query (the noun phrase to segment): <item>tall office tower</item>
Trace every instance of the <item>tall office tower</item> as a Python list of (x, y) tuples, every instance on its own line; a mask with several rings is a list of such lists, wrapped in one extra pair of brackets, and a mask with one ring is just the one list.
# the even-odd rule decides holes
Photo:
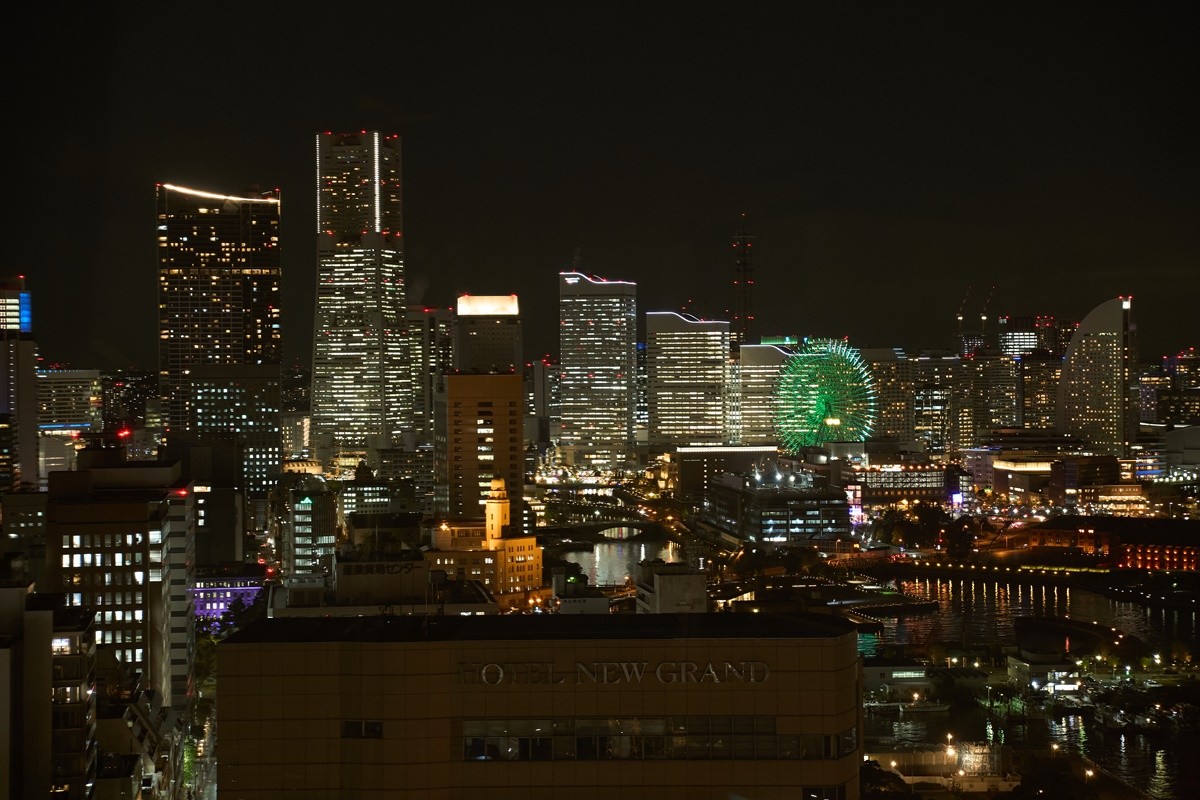
[(989, 439), (992, 431), (1001, 428), (1018, 427), (1020, 418), (1018, 392), (1017, 361), (994, 351), (978, 349), (971, 356), (962, 358), (953, 376), (952, 453), (980, 446)]
[(312, 431), (318, 460), (340, 474), (351, 474), (369, 447), (385, 448), (415, 426), (409, 344), (405, 323), (406, 293), (402, 232), (401, 150), (398, 136), (367, 131), (345, 134), (322, 133), (316, 136), (318, 273), (314, 338)]
[(998, 347), (1000, 352), (1011, 357), (1017, 357), (1039, 350), (1054, 352), (1057, 346), (1059, 330), (1054, 317), (1049, 315), (1023, 316), (1002, 315), (997, 318), (998, 336)]
[(309, 364), (296, 361), (283, 368), (281, 375), (281, 412), (286, 413), (297, 414), (308, 416), (311, 411), (312, 370)]
[(117, 370), (101, 373), (101, 411), (104, 431), (115, 431), (123, 429), (142, 429), (146, 424), (146, 413), (147, 403), (157, 397), (157, 373), (150, 371)]
[(260, 530), (266, 528), (267, 500), (271, 488), (278, 480), (281, 473), (283, 456), (280, 407), (281, 397), (280, 373), (277, 365), (203, 365), (192, 369), (188, 377), (188, 388), (192, 401), (188, 425), (197, 444), (228, 442), (237, 448), (239, 474), (234, 485), (243, 491), (249, 507), (251, 526)]
[(526, 413), (525, 432), (526, 442), (535, 445), (537, 452), (542, 455), (552, 442), (558, 440), (561, 430), (561, 407), (559, 385), (559, 362), (549, 354), (526, 364), (523, 377), (525, 388)]
[[(1166, 384), (1155, 387), (1153, 393), (1153, 404), (1147, 409), (1144, 394), (1142, 421), (1148, 421), (1147, 410), (1155, 422), (1179, 426), (1200, 424), (1200, 360), (1194, 347), (1190, 347), (1173, 356), (1164, 356), (1159, 376)], [(1142, 382), (1144, 386), (1147, 382), (1144, 376)]]
[(455, 370), (461, 372), (521, 373), (524, 363), (522, 348), (522, 332), (518, 298), (515, 294), (502, 296), (480, 296), (464, 295), (459, 297), (453, 324), (452, 364)]
[(1173, 356), (1163, 356), (1163, 372), (1172, 378), (1172, 388), (1179, 390), (1200, 389), (1200, 356), (1197, 352), (1195, 347), (1190, 347)]
[(1018, 380), (1020, 417), (1020, 427), (1030, 430), (1051, 430), (1055, 429), (1057, 392), (1062, 370), (1062, 359), (1043, 351), (1020, 357), (1018, 361)]
[(1060, 432), (1082, 438), (1098, 453), (1120, 457), (1128, 455), (1138, 431), (1136, 328), (1132, 321), (1132, 297), (1117, 297), (1094, 308), (1083, 320), (1073, 336), (1065, 357), (1058, 393), (1057, 427)]
[(525, 483), (523, 379), (519, 374), (452, 374), (442, 376), (436, 399), (434, 448), (435, 514), (444, 518), (471, 518), (481, 516), (493, 478), (502, 478), (518, 498)]
[(641, 443), (646, 441), (649, 421), (648, 358), (648, 352), (645, 342), (637, 342), (635, 346), (634, 415), (634, 428), (636, 441)]
[(1078, 321), (1058, 318), (1055, 322), (1050, 335), (1051, 346), (1048, 348), (1052, 354), (1061, 360), (1065, 355), (1067, 349), (1074, 335), (1080, 324)]
[(36, 346), (32, 334), (32, 311), (31, 294), (26, 290), (24, 275), (10, 278), (0, 278), (0, 336), (4, 345), (0, 348), (0, 492), (9, 491), (23, 484), (36, 486), (38, 479), (38, 419), (36, 399)]
[(562, 404), (562, 433), (559, 446), (566, 463), (610, 472), (624, 467), (632, 455), (635, 406), (636, 336), (636, 282), (612, 281), (578, 272), (564, 272), (559, 275), (560, 356)]
[(776, 412), (776, 387), (780, 373), (793, 351), (785, 347), (774, 344), (753, 344), (743, 343), (740, 348), (740, 355), (737, 368), (739, 376), (736, 428), (733, 433), (733, 442), (738, 445), (757, 446), (778, 445), (779, 441), (775, 424)]
[(66, 592), (68, 606), (96, 610), (97, 643), (114, 645), (119, 660), (137, 672), (176, 709), (185, 708), (190, 698), (194, 636), (194, 612), (189, 592), (194, 580), (195, 516), (192, 487), (183, 477), (180, 465), (120, 463), (119, 450), (83, 450), (77, 471), (51, 473), (46, 518), (47, 581), (49, 590)]
[(646, 317), (647, 389), (649, 415), (648, 442), (652, 450), (660, 452), (674, 446), (727, 444), (730, 438), (728, 420), (730, 360), (730, 323), (726, 321), (711, 321), (672, 312), (647, 312)]
[(452, 369), (452, 353), (454, 313), (452, 309), (435, 307), (410, 306), (406, 312), (406, 321), (412, 355), (411, 360), (414, 414), (416, 438), (420, 444), (432, 443), (434, 398), (437, 384), (441, 376)]
[(735, 351), (741, 344), (750, 342), (754, 320), (752, 300), (754, 281), (751, 252), (754, 237), (749, 234), (747, 226), (747, 214), (742, 212), (740, 229), (732, 237), (732, 246), (734, 254), (734, 304), (730, 329), (731, 345)]
[(953, 382), (961, 359), (956, 356), (922, 355), (913, 359), (914, 377), (914, 433), (918, 441), (924, 444), (926, 452), (935, 457), (945, 456), (952, 448)]
[(908, 442), (913, 440), (915, 424), (913, 366), (902, 349), (897, 348), (869, 348), (861, 350), (863, 359), (871, 371), (875, 381), (879, 412), (873, 439)]
[(278, 190), (243, 196), (218, 194), (167, 184), (156, 185), (159, 283), (159, 390), (166, 419), (167, 441), (188, 435), (191, 411), (189, 372), (202, 364), (255, 365), (281, 369), (281, 278), (279, 236), (280, 198)]
[(94, 614), (89, 610), (65, 606), (63, 594), (34, 593), (34, 584), (21, 581), (0, 581), (0, 715), (0, 798), (60, 798), (64, 800), (88, 800), (96, 796), (97, 760), (97, 727), (96, 656)]

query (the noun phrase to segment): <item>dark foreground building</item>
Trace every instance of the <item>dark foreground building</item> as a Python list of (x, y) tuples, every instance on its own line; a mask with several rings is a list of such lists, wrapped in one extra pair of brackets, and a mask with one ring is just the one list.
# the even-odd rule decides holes
[(382, 617), (263, 620), (231, 636), (218, 647), (220, 698), (219, 793), (222, 798), (537, 798), (777, 799), (856, 800), (859, 796), (861, 673), (854, 629), (836, 617), (803, 614), (662, 614), (603, 616)]

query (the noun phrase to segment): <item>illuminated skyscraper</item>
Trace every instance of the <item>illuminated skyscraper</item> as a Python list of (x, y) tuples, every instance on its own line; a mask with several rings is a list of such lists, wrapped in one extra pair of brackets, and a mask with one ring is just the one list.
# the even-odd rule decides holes
[(517, 295), (489, 296), (463, 295), (458, 298), (453, 325), (453, 366), (456, 371), (521, 374), (524, 363), (522, 348), (522, 329)]
[(341, 472), (351, 472), (370, 447), (388, 447), (402, 432), (414, 430), (412, 376), (405, 316), (406, 293), (402, 235), (401, 153), (399, 136), (365, 131), (347, 134), (322, 133), (316, 136), (318, 275), (314, 340), (312, 430), (318, 459)]
[(700, 320), (693, 316), (669, 312), (647, 312), (646, 317), (649, 441), (652, 448), (680, 445), (720, 445), (729, 442), (730, 322), (724, 321)]
[(36, 385), (36, 344), (33, 338), (31, 294), (26, 290), (24, 276), (0, 279), (0, 337), (4, 343), (0, 350), (0, 492), (8, 491), (23, 483), (36, 486), (38, 479), (38, 419)]
[(568, 463), (610, 470), (620, 468), (632, 451), (635, 407), (636, 337), (636, 282), (612, 281), (574, 271), (560, 273), (560, 353), (562, 417), (561, 452)]
[(1058, 392), (1057, 426), (1060, 432), (1082, 438), (1098, 453), (1121, 457), (1127, 455), (1137, 436), (1139, 415), (1137, 389), (1136, 327), (1132, 322), (1132, 297), (1119, 297), (1101, 304), (1092, 310), (1079, 325), (1067, 350)]
[(200, 365), (256, 365), (270, 367), (278, 374), (282, 356), (280, 319), (281, 281), (279, 237), (280, 197), (278, 190), (244, 196), (219, 194), (167, 184), (156, 185), (159, 282), (159, 388), (167, 423), (167, 441), (188, 433), (193, 401), (189, 386), (189, 370)]
[(775, 427), (775, 407), (776, 389), (780, 373), (793, 351), (784, 346), (776, 344), (753, 344), (742, 343), (738, 363), (738, 395), (736, 407), (734, 443), (754, 446), (777, 445), (779, 440)]
[(417, 443), (427, 444), (432, 442), (433, 409), (436, 387), (440, 377), (451, 369), (454, 313), (452, 309), (434, 307), (410, 306), (406, 312), (407, 329), (410, 340), (414, 414)]
[(1033, 430), (1054, 430), (1056, 421), (1057, 390), (1061, 378), (1062, 366), (1061, 359), (1048, 353), (1035, 353), (1020, 357), (1018, 364), (1021, 420), (1021, 428)]
[(915, 377), (915, 366), (900, 347), (887, 348), (870, 348), (862, 350), (862, 356), (874, 376), (879, 405), (879, 416), (872, 439), (908, 442), (914, 440), (915, 418), (914, 399)]

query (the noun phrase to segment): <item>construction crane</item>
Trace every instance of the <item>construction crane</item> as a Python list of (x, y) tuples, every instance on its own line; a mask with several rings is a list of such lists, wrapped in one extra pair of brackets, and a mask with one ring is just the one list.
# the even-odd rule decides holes
[(957, 313), (958, 331), (960, 341), (962, 336), (962, 325), (964, 317), (964, 312), (965, 306), (970, 295), (971, 287), (969, 285), (960, 302)]
[(980, 334), (982, 338), (986, 335), (987, 310), (994, 293), (995, 285), (993, 285), (990, 290), (988, 295), (982, 307), (980, 316), (981, 322)]

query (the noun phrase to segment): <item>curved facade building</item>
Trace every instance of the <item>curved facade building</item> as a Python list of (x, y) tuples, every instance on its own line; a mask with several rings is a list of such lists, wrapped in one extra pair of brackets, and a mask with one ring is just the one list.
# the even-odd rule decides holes
[(568, 464), (610, 471), (620, 467), (630, 458), (634, 444), (634, 423), (636, 399), (636, 283), (606, 279), (577, 272), (559, 273), (561, 435), (559, 442), (562, 455)]
[(243, 798), (466, 798), (489, 800), (534, 798), (692, 800), (814, 798), (818, 800), (854, 800), (859, 797), (861, 672), (853, 625), (828, 614), (726, 614), (538, 615), (278, 619), (261, 621), (228, 637), (218, 648), (221, 701), (220, 795)]
[(1137, 435), (1139, 418), (1137, 376), (1136, 328), (1132, 321), (1132, 297), (1119, 297), (1095, 307), (1083, 320), (1073, 335), (1064, 360), (1058, 392), (1057, 425), (1059, 432), (1084, 439), (1095, 452), (1121, 457), (1127, 455)]

